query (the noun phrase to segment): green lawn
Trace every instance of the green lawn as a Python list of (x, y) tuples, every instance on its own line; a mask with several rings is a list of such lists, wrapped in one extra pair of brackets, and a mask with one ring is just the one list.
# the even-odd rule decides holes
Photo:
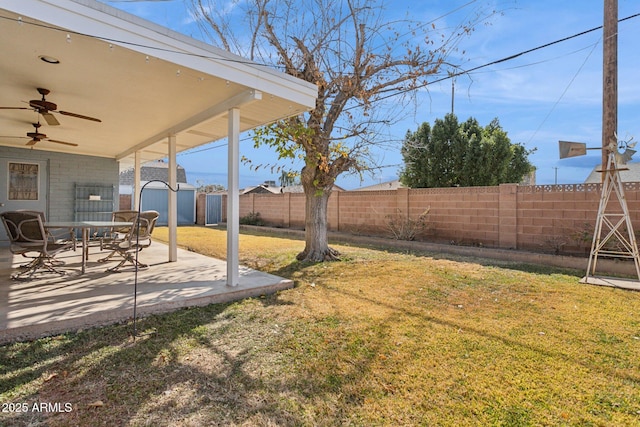
[[(295, 280), (295, 288), (271, 296), (180, 311), (167, 315), (150, 317), (139, 322), (140, 337), (134, 342), (130, 339), (131, 325), (120, 325), (0, 347), (0, 425), (105, 426), (138, 425), (171, 426), (326, 426), (345, 425), (368, 426), (519, 426), (538, 425), (621, 426), (640, 425), (640, 293), (578, 284), (582, 273), (426, 254), (403, 253), (351, 246), (339, 246), (343, 261), (313, 265), (295, 262), (295, 255), (304, 247), (302, 241), (242, 233), (239, 240), (242, 264)], [(225, 252), (225, 231), (183, 226), (177, 231), (180, 246), (222, 258)], [(34, 412), (31, 405), (41, 402), (71, 403), (71, 412)], [(28, 413), (8, 413), (12, 403), (28, 404)], [(153, 236), (166, 239), (166, 229), (159, 228)]]

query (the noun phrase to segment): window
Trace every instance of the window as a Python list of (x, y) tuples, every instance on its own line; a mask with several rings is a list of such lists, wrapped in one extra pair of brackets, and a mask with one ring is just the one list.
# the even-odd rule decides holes
[(8, 200), (38, 200), (38, 196), (39, 168), (38, 164), (20, 163), (9, 162), (8, 170), (9, 174), (8, 185)]

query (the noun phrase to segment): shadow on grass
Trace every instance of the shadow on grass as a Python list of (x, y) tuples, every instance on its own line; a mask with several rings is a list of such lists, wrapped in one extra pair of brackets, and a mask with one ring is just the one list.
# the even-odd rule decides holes
[[(374, 335), (364, 336), (341, 318), (330, 314), (291, 320), (276, 317), (271, 310), (292, 302), (282, 300), (278, 294), (243, 301), (182, 310), (169, 314), (149, 317), (139, 321), (140, 336), (135, 342), (130, 339), (131, 324), (89, 330), (81, 333), (0, 347), (0, 375), (8, 377), (0, 385), (0, 390), (10, 401), (15, 395), (20, 402), (70, 402), (75, 406), (71, 413), (31, 413), (0, 419), (0, 424), (23, 426), (45, 423), (49, 425), (172, 425), (314, 425), (349, 424), (352, 414), (363, 406), (368, 388), (367, 378), (385, 350), (386, 338), (392, 334), (398, 315), (419, 319), (421, 323), (432, 323), (474, 334), (510, 347), (519, 347), (547, 358), (553, 358), (640, 385), (638, 377), (576, 359), (567, 354), (487, 331), (422, 311), (410, 305), (400, 306), (371, 298), (365, 293), (340, 288), (322, 287), (340, 299), (349, 298), (389, 310), (391, 314), (376, 321), (366, 330)], [(272, 273), (306, 280), (316, 275), (316, 264), (293, 262)], [(525, 420), (530, 415), (518, 406), (511, 406), (491, 416), (501, 419)], [(104, 407), (89, 407), (100, 400)], [(261, 305), (266, 310), (254, 310)]]
[[(171, 425), (175, 420), (201, 425), (322, 425), (350, 417), (348, 408), (360, 406), (363, 398), (352, 385), (366, 375), (380, 351), (375, 345), (364, 345), (361, 337), (353, 335), (344, 336), (338, 328), (337, 336), (348, 341), (350, 364), (331, 364), (317, 372), (313, 365), (335, 359), (337, 349), (327, 344), (323, 323), (302, 322), (290, 330), (283, 325), (280, 333), (269, 314), (270, 309), (291, 304), (276, 294), (242, 301), (181, 310), (170, 314), (149, 316), (138, 321), (138, 336), (132, 340), (133, 327), (131, 323), (92, 329), (74, 334), (68, 334), (0, 347), (0, 392), (4, 400), (31, 405), (39, 402), (73, 404), (72, 412), (33, 412), (0, 414), (0, 425), (22, 426), (45, 425), (57, 426), (154, 424)], [(285, 366), (278, 359), (282, 345), (296, 356), (292, 362), (303, 366)], [(290, 272), (303, 270), (314, 264), (296, 263), (285, 268)], [(343, 402), (333, 407), (320, 408), (336, 396)], [(385, 336), (392, 326), (382, 325), (377, 335)], [(251, 310), (255, 304), (261, 305), (267, 310)], [(318, 414), (309, 413), (314, 405), (318, 406)]]
[[(246, 325), (235, 318), (251, 316), (245, 310), (239, 309), (236, 302), (182, 310), (170, 314), (153, 316), (138, 321), (138, 338), (132, 340), (132, 324), (103, 327), (81, 332), (0, 347), (0, 375), (6, 378), (0, 384), (3, 402), (27, 403), (29, 407), (38, 402), (53, 402), (72, 403), (73, 411), (66, 413), (39, 413), (31, 411), (24, 413), (0, 414), (0, 425), (24, 426), (35, 425), (127, 425), (134, 423), (169, 425), (176, 419), (186, 419), (193, 414), (203, 414), (197, 425), (221, 425), (240, 424), (259, 414), (260, 423), (282, 425), (300, 425), (301, 421), (296, 414), (278, 409), (277, 401), (263, 401), (259, 396), (263, 387), (261, 378), (247, 365), (255, 356), (253, 344), (258, 337), (255, 330), (248, 331), (246, 337), (226, 342), (225, 336), (243, 334), (242, 328), (256, 324), (249, 318)], [(257, 299), (265, 306), (281, 304), (276, 294)], [(183, 357), (195, 348), (197, 353), (189, 358)], [(200, 353), (202, 360), (193, 360)]]
[[(421, 242), (398, 241), (399, 240), (376, 237), (374, 242), (365, 243), (352, 242), (348, 236), (330, 235), (330, 244), (358, 248), (385, 251), (390, 253), (403, 254), (462, 262), (470, 262), (485, 266), (491, 266), (531, 273), (548, 275), (559, 274), (573, 276), (580, 278), (584, 276), (584, 271), (568, 268), (524, 262), (517, 262), (487, 257), (450, 253), (451, 245), (433, 243), (442, 246), (442, 251), (423, 249), (411, 247)], [(263, 227), (243, 227), (241, 231), (242, 234), (280, 239), (286, 239), (300, 241), (305, 241), (303, 231)], [(484, 251), (491, 251), (491, 248), (483, 248)], [(356, 238), (363, 236), (350, 236)], [(536, 253), (532, 255), (541, 255)], [(431, 242), (423, 242), (428, 244)]]

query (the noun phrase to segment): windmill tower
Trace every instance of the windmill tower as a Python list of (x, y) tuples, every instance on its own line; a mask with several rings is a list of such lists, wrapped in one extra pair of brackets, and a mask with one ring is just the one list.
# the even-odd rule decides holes
[[(635, 265), (636, 276), (640, 282), (640, 260), (636, 241), (624, 192), (624, 186), (620, 176), (620, 171), (625, 169), (617, 165), (626, 163), (635, 152), (635, 144), (630, 141), (624, 141), (618, 144), (611, 143), (608, 149), (609, 153), (606, 169), (602, 171), (604, 179), (599, 207), (586, 276), (582, 279), (584, 283), (594, 283), (598, 281), (595, 275), (598, 257), (602, 255), (615, 258), (632, 259)], [(618, 151), (619, 146), (625, 149), (624, 154)], [(613, 193), (616, 197), (612, 198)]]
[[(607, 162), (602, 169), (597, 171), (603, 173), (603, 180), (601, 194), (587, 270), (585, 277), (580, 281), (583, 283), (627, 287), (640, 290), (640, 257), (627, 203), (624, 190), (624, 184), (620, 176), (620, 172), (629, 169), (624, 166), (636, 152), (635, 148), (636, 142), (632, 138), (626, 141), (610, 142), (606, 149), (607, 155)], [(614, 279), (599, 277), (595, 274), (599, 257), (633, 260), (638, 281), (637, 286), (628, 284), (620, 285)], [(589, 148), (583, 143), (560, 141), (560, 159), (583, 155), (590, 149), (600, 150), (600, 147)]]

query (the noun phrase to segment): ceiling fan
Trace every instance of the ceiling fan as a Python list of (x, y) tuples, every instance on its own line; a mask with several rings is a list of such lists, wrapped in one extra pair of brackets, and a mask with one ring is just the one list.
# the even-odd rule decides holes
[(70, 112), (57, 110), (57, 104), (46, 100), (46, 95), (50, 94), (50, 90), (43, 88), (37, 88), (38, 93), (43, 96), (41, 99), (31, 100), (29, 102), (29, 107), (0, 107), (0, 109), (30, 109), (36, 111), (41, 115), (49, 125), (58, 125), (60, 124), (56, 117), (51, 113), (53, 112), (73, 117), (97, 122), (101, 122), (101, 120), (96, 118)]
[(35, 129), (35, 132), (27, 132), (26, 137), (19, 136), (15, 136), (3, 137), (6, 138), (16, 138), (31, 139), (25, 144), (28, 146), (33, 146), (41, 141), (46, 141), (54, 143), (62, 144), (70, 146), (78, 146), (78, 144), (48, 138), (46, 134), (38, 132), (40, 127), (42, 125), (38, 122), (32, 124)]

